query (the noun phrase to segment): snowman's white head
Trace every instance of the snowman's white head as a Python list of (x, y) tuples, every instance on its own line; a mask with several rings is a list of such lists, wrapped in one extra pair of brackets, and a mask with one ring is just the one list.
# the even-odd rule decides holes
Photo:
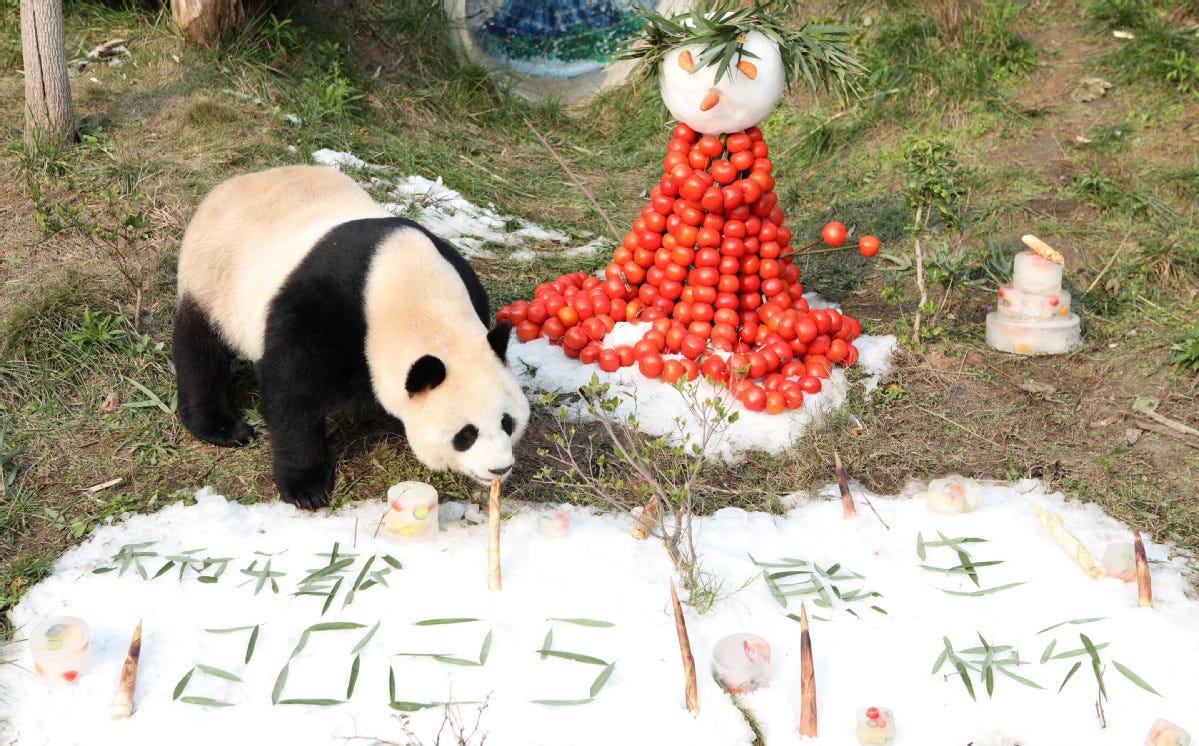
[(746, 36), (739, 55), (721, 78), (717, 81), (718, 61), (697, 68), (704, 47), (697, 44), (687, 45), (671, 50), (662, 58), (660, 72), (661, 91), (664, 103), (675, 118), (700, 133), (715, 135), (741, 131), (758, 124), (768, 116), (782, 95), (785, 85), (785, 74), (778, 44), (761, 32), (751, 30)]

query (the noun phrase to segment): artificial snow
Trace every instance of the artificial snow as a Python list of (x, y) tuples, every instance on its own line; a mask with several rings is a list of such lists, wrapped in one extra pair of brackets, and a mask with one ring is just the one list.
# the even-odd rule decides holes
[[(689, 434), (687, 446), (702, 445), (704, 454), (730, 460), (749, 450), (777, 452), (788, 449), (814, 423), (818, 423), (846, 399), (851, 386), (844, 369), (836, 365), (818, 394), (806, 395), (802, 407), (775, 415), (749, 411), (722, 386), (712, 384), (701, 378), (679, 389), (659, 379), (648, 380), (632, 366), (609, 373), (566, 357), (561, 349), (542, 338), (509, 346), (510, 363), (526, 392), (573, 396), (564, 408), (570, 418), (586, 418), (586, 405), (573, 393), (595, 380), (609, 386), (608, 396), (618, 396), (620, 402), (611, 416), (623, 421), (634, 415), (640, 430), (651, 435), (668, 436), (676, 443)], [(860, 352), (856, 367), (861, 371), (864, 390), (867, 394), (890, 369), (890, 358), (896, 347), (895, 336), (863, 336), (853, 342)], [(710, 417), (711, 408), (702, 405), (709, 399), (720, 399), (729, 412), (737, 412), (736, 422), (718, 429), (707, 443), (699, 442), (705, 415)], [(650, 326), (646, 323), (619, 322), (604, 339), (604, 348), (636, 343)], [(681, 356), (666, 354), (664, 360)]]
[[(712, 646), (731, 632), (758, 633), (771, 644), (773, 677), (767, 687), (740, 697), (771, 744), (854, 744), (854, 712), (869, 705), (892, 708), (898, 723), (897, 745), (1091, 746), (1139, 744), (1159, 716), (1195, 732), (1199, 682), (1199, 604), (1186, 597), (1185, 567), (1161, 544), (1146, 544), (1153, 570), (1154, 608), (1138, 608), (1135, 583), (1088, 578), (1037, 523), (1032, 505), (1052, 510), (1098, 556), (1108, 542), (1128, 541), (1130, 530), (1092, 506), (1047, 492), (1037, 481), (986, 484), (978, 511), (953, 517), (928, 512), (922, 484), (888, 498), (857, 489), (859, 517), (846, 520), (832, 486), (780, 516), (726, 509), (695, 521), (699, 559), (721, 599), (708, 614), (687, 610), (688, 631), (699, 672), (699, 716), (685, 710), (679, 649), (668, 597), (672, 571), (660, 541), (632, 539), (632, 515), (593, 513), (565, 504), (572, 526), (564, 539), (538, 533), (537, 506), (509, 506), (502, 528), (503, 591), (487, 590), (486, 530), (473, 506), (431, 541), (403, 544), (375, 532), (386, 504), (369, 498), (332, 513), (307, 513), (281, 503), (240, 506), (204, 489), (194, 501), (101, 527), (57, 563), (51, 576), (30, 590), (10, 614), (17, 633), (0, 670), (3, 743), (26, 746), (110, 743), (127, 745), (172, 743), (295, 744), (394, 743), (434, 743), (448, 713), (441, 705), (405, 714), (390, 708), (389, 671), (394, 671), (396, 702), (452, 702), (452, 716), (479, 731), (470, 742), (499, 746), (653, 744), (733, 746), (754, 741), (742, 715), (709, 675)], [(879, 593), (822, 607), (806, 595), (818, 688), (819, 738), (798, 738), (799, 680), (799, 595), (774, 599), (759, 564), (787, 562), (790, 557), (861, 576), (828, 583), (850, 598), (854, 590)], [(73, 685), (48, 685), (34, 675), (24, 635), (41, 619), (58, 614), (78, 615), (91, 625), (95, 664)], [(1010, 671), (1043, 687), (1035, 690), (996, 671), (991, 697), (974, 671), (974, 703), (949, 664), (932, 673), (946, 638), (967, 662), (981, 663), (979, 634), (994, 646), (1011, 645), (1024, 663)], [(145, 634), (133, 717), (111, 721), (110, 705), (131, 632), (141, 618)], [(352, 561), (323, 616), (326, 595), (296, 595), (305, 576), (328, 563), (334, 547)], [(922, 569), (959, 564), (953, 549), (933, 546), (917, 557), (917, 536), (931, 543), (941, 537), (986, 539), (964, 545), (975, 562), (1002, 561), (977, 568), (978, 587), (965, 576)], [(1100, 648), (1107, 727), (1100, 728), (1095, 707), (1098, 685), (1087, 655), (1039, 661), (1052, 642), (1052, 656), (1083, 648), (1082, 633)], [(552, 630), (548, 648), (616, 663), (610, 677), (587, 703), (553, 706), (535, 700), (587, 700), (604, 665), (538, 654)], [(345, 700), (357, 645), (360, 665), (352, 697), (336, 705), (282, 704), (289, 699)], [(204, 558), (229, 558), (224, 573), (207, 584), (198, 579)], [(239, 683), (195, 670), (176, 700), (173, 695), (187, 672), (201, 664), (234, 674)], [(353, 623), (359, 627), (310, 632), (301, 652), (293, 654), (306, 629), (321, 623)], [(1150, 694), (1117, 671), (1118, 661), (1161, 694)], [(978, 598), (949, 594), (1014, 584), (1022, 584)], [(188, 703), (187, 696), (227, 702), (227, 708)], [(427, 655), (438, 654), (484, 665), (455, 665)], [(249, 662), (244, 661), (253, 626), (260, 630)], [(473, 619), (455, 624), (419, 625), (433, 619)], [(161, 573), (169, 557), (191, 557)], [(1057, 692), (1073, 663), (1082, 668)], [(258, 581), (269, 560), (272, 583)], [(566, 620), (610, 622), (605, 628)], [(284, 665), (288, 672), (272, 705)]]
[[(394, 178), (379, 175), (389, 169), (363, 161), (352, 154), (323, 148), (313, 153), (313, 160), (318, 164), (371, 172), (370, 183), (385, 192), (391, 201), (384, 204), (385, 208), (398, 215), (411, 216), (429, 230), (452, 244), (469, 258), (495, 258), (495, 253), (483, 247), (490, 244), (516, 249), (511, 258), (516, 261), (530, 261), (539, 253), (523, 247), (528, 240), (564, 245), (572, 242), (571, 237), (561, 232), (539, 226), (523, 218), (502, 215), (492, 206), (479, 206), (464, 198), (460, 193), (445, 185), (441, 178), (431, 179), (416, 175)], [(581, 245), (554, 252), (556, 256), (589, 256), (602, 248), (615, 248), (611, 239), (594, 238)]]

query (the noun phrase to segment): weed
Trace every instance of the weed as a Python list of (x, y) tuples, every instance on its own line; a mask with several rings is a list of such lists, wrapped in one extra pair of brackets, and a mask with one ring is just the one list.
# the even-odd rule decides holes
[[(703, 490), (707, 450), (738, 417), (720, 395), (701, 400), (697, 387), (681, 380), (675, 390), (684, 398), (699, 430), (694, 440), (682, 422), (678, 422), (682, 440), (675, 442), (668, 437), (650, 437), (641, 432), (635, 414), (623, 416), (616, 414), (623, 401), (594, 376), (590, 385), (580, 389), (586, 414), (599, 423), (603, 438), (591, 431), (584, 440), (578, 426), (568, 423), (566, 407), (559, 406), (555, 417), (556, 431), (546, 436), (551, 447), (538, 450), (548, 463), (536, 474), (536, 480), (567, 490), (577, 496), (590, 496), (612, 507), (627, 509), (631, 504), (645, 506), (637, 525), (643, 536), (654, 535), (660, 537), (685, 589), (703, 606), (720, 597), (720, 589), (702, 569), (692, 536), (692, 522)], [(664, 518), (658, 526), (659, 513)], [(552, 399), (542, 403), (551, 406)]]
[(922, 140), (914, 143), (905, 151), (904, 162), (907, 179), (905, 204), (912, 213), (912, 220), (907, 227), (914, 241), (916, 283), (919, 294), (919, 303), (913, 319), (913, 339), (918, 344), (920, 340), (922, 314), (936, 311), (936, 306), (929, 305), (929, 301), (922, 242), (939, 229), (955, 227), (958, 223), (957, 200), (961, 193), (958, 164), (952, 147), (944, 141)]
[(1160, 12), (1157, 4), (1143, 0), (1093, 0), (1087, 6), (1087, 15), (1091, 27), (1103, 33), (1123, 32), (1126, 38), (1121, 41), (1117, 50), (1106, 55), (1103, 60), (1108, 68), (1121, 72), (1126, 79), (1145, 81), (1170, 86), (1184, 94), (1192, 95), (1199, 94), (1199, 38), (1183, 23), (1169, 14)]
[(1170, 347), (1170, 355), (1167, 362), (1180, 372), (1199, 373), (1199, 327), (1195, 328), (1190, 334), (1175, 342)]

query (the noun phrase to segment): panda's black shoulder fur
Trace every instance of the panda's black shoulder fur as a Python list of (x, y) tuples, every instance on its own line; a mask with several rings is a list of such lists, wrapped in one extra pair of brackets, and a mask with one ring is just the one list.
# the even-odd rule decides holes
[(336, 226), (321, 238), (297, 268), (290, 274), (279, 295), (292, 295), (303, 298), (319, 297), (305, 292), (311, 289), (319, 292), (330, 289), (327, 283), (341, 284), (336, 290), (358, 298), (362, 296), (370, 264), (379, 246), (391, 234), (400, 229), (414, 229), (425, 235), (460, 276), (468, 292), (473, 307), (485, 327), (490, 326), (491, 314), (488, 296), (479, 278), (469, 263), (455, 248), (414, 221), (399, 217), (352, 220)]
[[(264, 390), (289, 390), (300, 399), (308, 398), (332, 405), (349, 401), (373, 401), (365, 348), (366, 326), (363, 297), (371, 262), (382, 242), (396, 230), (415, 229), (428, 236), (440, 253), (457, 271), (466, 286), (472, 306), (486, 328), (491, 313), (487, 294), (473, 269), (453, 247), (411, 220), (396, 217), (353, 220), (336, 226), (323, 236), (290, 275), (272, 299), (267, 315), (264, 354), (257, 368)], [(290, 382), (287, 386), (268, 387), (267, 379)]]

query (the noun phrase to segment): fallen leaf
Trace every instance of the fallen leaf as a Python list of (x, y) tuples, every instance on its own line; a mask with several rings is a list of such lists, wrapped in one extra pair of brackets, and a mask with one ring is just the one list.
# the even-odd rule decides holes
[(1113, 84), (1101, 78), (1083, 78), (1078, 84), (1070, 93), (1071, 99), (1077, 102), (1084, 103), (1092, 101), (1105, 95), (1106, 91), (1114, 86)]

